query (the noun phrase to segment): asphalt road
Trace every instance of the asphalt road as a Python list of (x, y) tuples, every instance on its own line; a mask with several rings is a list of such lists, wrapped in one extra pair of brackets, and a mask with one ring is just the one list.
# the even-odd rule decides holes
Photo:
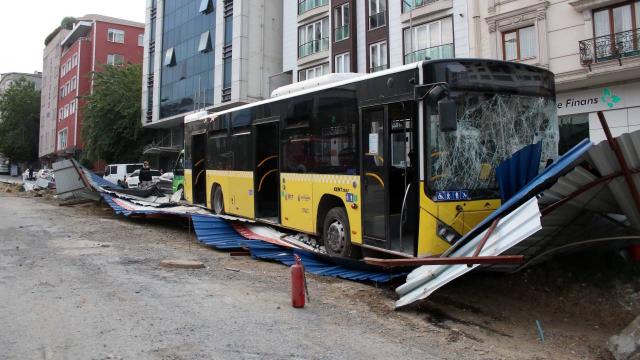
[[(360, 359), (392, 359), (405, 358), (430, 359), (467, 357), (459, 353), (441, 349), (398, 317), (384, 318), (352, 304), (348, 298), (370, 290), (371, 286), (331, 279), (311, 277), (309, 284), (312, 298), (305, 309), (294, 309), (290, 306), (288, 269), (278, 264), (260, 262), (246, 258), (232, 258), (227, 254), (190, 244), (188, 231), (179, 227), (131, 221), (113, 217), (109, 212), (91, 205), (85, 208), (61, 207), (41, 199), (0, 196), (0, 359)], [(197, 259), (205, 262), (207, 268), (200, 270), (163, 269), (157, 264), (164, 259)]]

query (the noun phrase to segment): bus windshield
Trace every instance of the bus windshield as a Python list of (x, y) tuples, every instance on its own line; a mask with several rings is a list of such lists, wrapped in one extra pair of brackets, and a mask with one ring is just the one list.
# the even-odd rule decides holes
[(554, 98), (547, 97), (489, 93), (460, 92), (451, 94), (457, 105), (457, 131), (443, 132), (439, 130), (439, 117), (432, 108), (428, 111), (429, 151), (427, 155), (428, 187), (431, 191), (464, 190), (468, 191), (471, 198), (499, 198), (500, 194), (495, 172), (498, 165), (517, 151), (530, 144), (542, 142), (541, 168), (550, 159), (557, 158), (558, 128)]

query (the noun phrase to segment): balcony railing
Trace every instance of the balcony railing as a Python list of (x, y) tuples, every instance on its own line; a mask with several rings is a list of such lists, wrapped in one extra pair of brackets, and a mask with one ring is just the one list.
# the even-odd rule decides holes
[(414, 9), (433, 3), (437, 2), (439, 0), (402, 0), (403, 10), (403, 12), (408, 12)]
[(437, 59), (454, 58), (454, 47), (452, 43), (451, 43), (418, 50), (410, 53), (405, 54), (404, 59), (405, 64), (407, 64), (427, 59)]
[(386, 11), (382, 11), (380, 12), (369, 16), (369, 28), (370, 30), (384, 26), (386, 23)]
[(328, 0), (305, 0), (298, 3), (298, 15), (301, 15), (308, 11), (309, 11), (318, 7), (323, 6), (328, 4)]
[(335, 28), (335, 42), (337, 42), (348, 38), (349, 36), (349, 25), (345, 25), (340, 27)]
[(615, 59), (620, 59), (624, 57), (640, 56), (640, 29), (626, 31), (597, 37), (590, 39), (579, 41), (580, 59), (583, 66), (588, 66), (594, 63)]
[(369, 72), (372, 73), (383, 70), (388, 69), (388, 64), (382, 64), (377, 66), (371, 67), (370, 66)]
[(301, 45), (299, 47), (298, 57), (301, 58), (322, 51), (328, 50), (329, 46), (329, 38), (325, 37), (320, 39), (314, 40)]

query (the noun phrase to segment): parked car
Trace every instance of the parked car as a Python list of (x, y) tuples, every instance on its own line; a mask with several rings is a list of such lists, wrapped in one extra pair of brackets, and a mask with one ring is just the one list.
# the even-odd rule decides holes
[[(137, 188), (139, 185), (139, 178), (140, 168), (129, 175), (127, 175), (125, 182), (125, 187), (132, 188)], [(159, 182), (159, 177), (160, 179), (161, 174), (159, 170), (150, 170), (151, 172), (152, 178), (152, 182), (156, 183)]]
[(134, 171), (143, 167), (143, 164), (139, 163), (140, 164), (111, 164), (106, 166), (103, 178), (104, 179), (119, 185), (123, 185), (126, 175), (134, 172)]
[(163, 193), (172, 194), (173, 192), (173, 183), (174, 173), (170, 171), (162, 174), (159, 178), (158, 186)]

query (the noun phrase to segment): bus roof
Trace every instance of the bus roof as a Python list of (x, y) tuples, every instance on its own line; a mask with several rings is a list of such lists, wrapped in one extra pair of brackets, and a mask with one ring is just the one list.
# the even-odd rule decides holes
[[(221, 115), (277, 101), (283, 100), (297, 96), (311, 93), (344, 85), (365, 80), (388, 75), (403, 72), (408, 70), (421, 68), (424, 63), (437, 63), (462, 60), (467, 61), (480, 61), (489, 62), (495, 64), (515, 64), (508, 61), (492, 59), (472, 58), (453, 58), (450, 59), (423, 60), (373, 73), (364, 74), (343, 80), (320, 85), (316, 87), (308, 88), (304, 88), (299, 91), (289, 93), (263, 100), (234, 107), (217, 112), (209, 113), (204, 116), (204, 112), (193, 114), (185, 118), (185, 123), (204, 120), (210, 118), (212, 119)], [(549, 70), (531, 65), (516, 63), (519, 66), (550, 72)]]

